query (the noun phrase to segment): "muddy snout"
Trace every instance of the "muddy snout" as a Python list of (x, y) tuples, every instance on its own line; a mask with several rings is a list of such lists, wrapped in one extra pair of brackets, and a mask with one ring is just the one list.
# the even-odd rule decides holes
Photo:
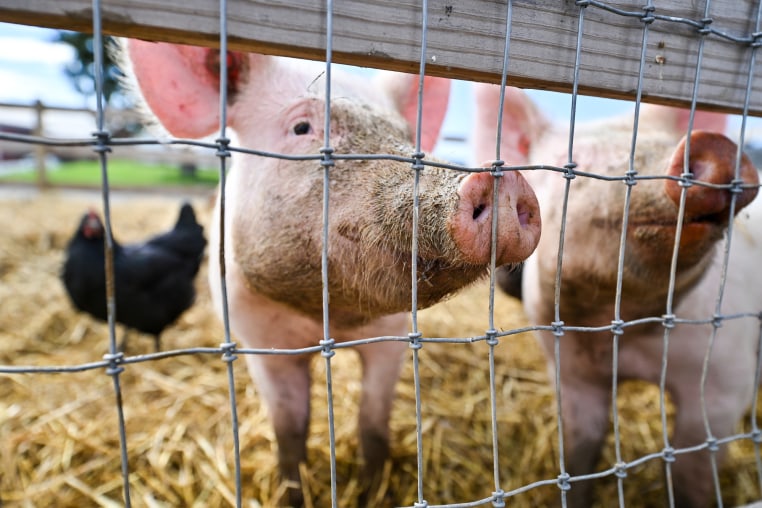
[[(690, 149), (688, 166), (696, 181), (722, 185), (729, 184), (734, 181), (738, 146), (722, 134), (702, 131), (692, 131), (690, 139)], [(730, 191), (701, 185), (693, 185), (687, 188), (685, 210), (690, 218), (709, 219), (714, 216), (725, 218), (730, 207), (732, 195)], [(759, 180), (758, 172), (747, 155), (742, 153), (740, 164), (739, 177), (745, 184), (758, 185)], [(672, 176), (679, 176), (683, 174), (685, 149), (687, 139), (683, 138), (674, 152), (667, 173)], [(735, 213), (737, 213), (754, 199), (759, 191), (757, 187), (743, 189), (736, 199)], [(665, 185), (667, 194), (674, 203), (679, 204), (682, 187), (678, 181), (668, 180)]]
[[(502, 176), (496, 177), (488, 172), (470, 174), (461, 181), (457, 192), (459, 200), (457, 211), (450, 224), (452, 236), (465, 262), (472, 264), (490, 264), (493, 214), (497, 214), (497, 227), (496, 266), (520, 262), (527, 258), (535, 249), (540, 238), (541, 222), (538, 203), (534, 192), (522, 175), (516, 171), (504, 171)], [(493, 185), (498, 185), (497, 202), (494, 202)]]

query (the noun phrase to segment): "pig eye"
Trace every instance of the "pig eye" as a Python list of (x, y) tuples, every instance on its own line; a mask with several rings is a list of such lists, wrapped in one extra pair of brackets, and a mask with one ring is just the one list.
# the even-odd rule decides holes
[(306, 121), (303, 121), (296, 124), (293, 128), (293, 133), (297, 135), (303, 135), (308, 134), (313, 131), (310, 123)]

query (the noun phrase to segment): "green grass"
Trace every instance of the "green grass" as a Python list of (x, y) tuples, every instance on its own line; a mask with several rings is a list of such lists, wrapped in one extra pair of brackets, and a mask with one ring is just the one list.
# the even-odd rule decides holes
[[(212, 186), (216, 185), (218, 181), (218, 171), (209, 169), (199, 168), (194, 176), (183, 175), (178, 166), (174, 166), (159, 164), (146, 164), (128, 160), (108, 159), (108, 166), (109, 185), (117, 187), (185, 186), (189, 185)], [(99, 161), (76, 161), (63, 163), (47, 171), (48, 182), (53, 185), (100, 186), (102, 182), (100, 165)], [(37, 176), (33, 168), (28, 171), (20, 172), (0, 177), (0, 182), (23, 182), (32, 183), (36, 182)]]

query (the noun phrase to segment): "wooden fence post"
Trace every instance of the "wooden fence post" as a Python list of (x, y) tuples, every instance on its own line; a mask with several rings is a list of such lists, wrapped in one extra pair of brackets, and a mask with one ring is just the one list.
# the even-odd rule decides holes
[[(37, 179), (37, 187), (42, 188), (48, 187), (49, 183), (46, 172), (46, 162), (47, 150), (44, 144), (35, 144), (34, 155), (35, 153), (35, 164)], [(44, 136), (44, 104), (39, 100), (37, 100), (34, 105), (35, 109), (36, 121), (34, 129), (34, 136)]]

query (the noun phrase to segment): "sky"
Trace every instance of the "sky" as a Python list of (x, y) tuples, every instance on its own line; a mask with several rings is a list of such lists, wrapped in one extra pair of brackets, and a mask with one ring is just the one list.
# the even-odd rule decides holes
[[(56, 30), (0, 22), (0, 103), (31, 104), (38, 99), (47, 104), (57, 106), (94, 107), (94, 99), (88, 99), (78, 93), (64, 73), (64, 65), (74, 58), (73, 50), (65, 44), (50, 42), (55, 38)], [(469, 138), (471, 116), (470, 83), (455, 81), (453, 85), (450, 104), (442, 133), (443, 137), (460, 137)], [(584, 121), (632, 111), (632, 104), (628, 102), (580, 96), (577, 105), (577, 121)], [(564, 121), (569, 117), (570, 98), (568, 94), (531, 90), (528, 93), (553, 120)], [(463, 152), (462, 144), (443, 141), (437, 146), (436, 155), (460, 163), (472, 163)], [(747, 137), (762, 140), (762, 119), (750, 119)], [(737, 120), (731, 120), (729, 133), (740, 130), (736, 126), (741, 124)], [(6, 122), (10, 118), (0, 118), (0, 123)]]
[(50, 105), (80, 107), (88, 105), (84, 99), (69, 82), (63, 71), (64, 65), (74, 57), (74, 51), (67, 45), (48, 42), (55, 37), (56, 30), (4, 23), (0, 23), (0, 102), (31, 103), (38, 99)]

